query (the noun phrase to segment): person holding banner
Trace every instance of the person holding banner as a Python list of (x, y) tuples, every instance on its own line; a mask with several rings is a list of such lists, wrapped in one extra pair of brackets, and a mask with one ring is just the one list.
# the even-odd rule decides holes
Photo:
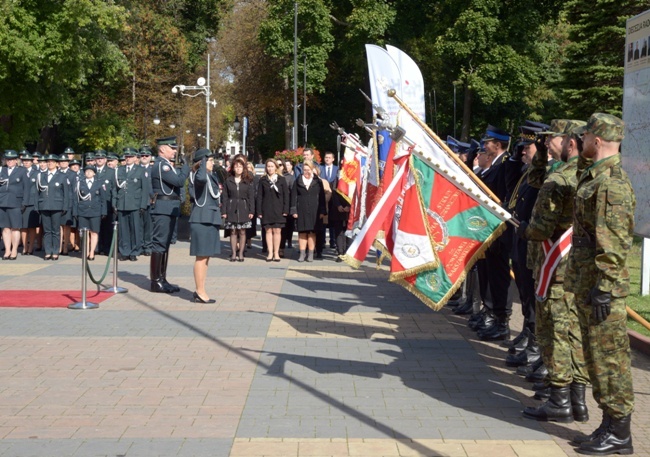
[(629, 339), (627, 335), (626, 298), (629, 294), (629, 273), (626, 266), (627, 256), (632, 246), (636, 200), (631, 183), (621, 164), (620, 144), (624, 136), (625, 125), (621, 119), (609, 114), (595, 113), (590, 118), (586, 126), (576, 129), (575, 134), (582, 137), (584, 158), (593, 159), (593, 164), (584, 171), (578, 180), (573, 221), (572, 247), (568, 261), (565, 287), (574, 293), (581, 330), (586, 363), (593, 389), (593, 395), (603, 413), (601, 425), (589, 436), (577, 436), (573, 441), (581, 444), (577, 452), (592, 455), (633, 454), (633, 446), (630, 428), (634, 402)]
[[(585, 399), (586, 385), (589, 381), (583, 354), (579, 321), (573, 294), (563, 288), (567, 257), (558, 250), (565, 233), (571, 230), (577, 177), (578, 147), (579, 139), (574, 132), (586, 122), (573, 120), (564, 121), (555, 119), (546, 133), (555, 138), (562, 137), (561, 154), (557, 157), (562, 165), (549, 173), (541, 188), (529, 223), (522, 222), (515, 232), (521, 240), (529, 240), (529, 245), (547, 243), (552, 247), (556, 242), (558, 247), (554, 250), (545, 246), (546, 256), (538, 257), (533, 269), (536, 280), (537, 334), (543, 360), (548, 372), (545, 383), (550, 387), (550, 397), (548, 401), (536, 408), (528, 407), (523, 412), (524, 417), (541, 421), (586, 422), (589, 417)], [(534, 158), (533, 168), (546, 172), (548, 157), (547, 147), (538, 140), (539, 149)], [(563, 132), (559, 132), (561, 124), (565, 124)], [(558, 263), (545, 260), (556, 258)]]

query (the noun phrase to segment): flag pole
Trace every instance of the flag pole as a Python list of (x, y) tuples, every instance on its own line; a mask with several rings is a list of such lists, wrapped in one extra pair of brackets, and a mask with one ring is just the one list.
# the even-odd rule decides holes
[(401, 108), (405, 110), (422, 129), (440, 146), (461, 168), (475, 183), (480, 188), (491, 198), (496, 202), (500, 204), (500, 200), (473, 172), (463, 161), (458, 158), (440, 138), (437, 134), (430, 129), (428, 125), (421, 120), (396, 93), (395, 89), (390, 89), (387, 93), (389, 97), (394, 98)]

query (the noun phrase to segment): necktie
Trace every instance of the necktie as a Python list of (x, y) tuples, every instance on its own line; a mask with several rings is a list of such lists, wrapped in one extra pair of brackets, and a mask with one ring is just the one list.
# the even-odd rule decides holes
[(130, 172), (131, 166), (127, 166), (126, 169), (127, 174)]
[(330, 180), (331, 176), (331, 166), (328, 166), (327, 169), (327, 179)]

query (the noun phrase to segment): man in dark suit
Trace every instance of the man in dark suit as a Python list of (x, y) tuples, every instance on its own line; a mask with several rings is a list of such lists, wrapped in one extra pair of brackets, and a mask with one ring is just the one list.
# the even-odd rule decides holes
[[(332, 192), (335, 192), (338, 179), (338, 175), (339, 167), (334, 164), (334, 153), (330, 151), (326, 151), (324, 157), (325, 164), (321, 166), (321, 178), (326, 179), (330, 185)], [(336, 239), (337, 235), (335, 230), (332, 226), (328, 218), (329, 240), (330, 248), (336, 249)], [(328, 210), (328, 214), (331, 210), (331, 206)], [(332, 202), (330, 199), (330, 205)]]
[[(152, 236), (152, 229), (151, 208), (149, 204), (146, 210), (142, 214), (143, 238), (143, 243), (142, 254), (146, 256), (151, 256)], [(145, 178), (148, 180), (150, 189), (151, 189), (152, 156), (152, 152), (150, 146), (142, 146), (139, 151), (138, 154), (140, 158), (140, 165), (143, 169), (145, 173)]]
[(127, 147), (122, 150), (126, 159), (126, 166), (122, 166), (115, 169), (115, 191), (112, 197), (112, 205), (117, 211), (119, 235), (119, 259), (135, 261), (142, 250), (143, 236), (143, 231), (141, 215), (146, 211), (149, 204), (149, 181), (143, 168), (135, 164), (135, 160), (137, 152), (135, 148)]
[(166, 273), (169, 250), (172, 235), (177, 219), (180, 215), (181, 200), (180, 195), (189, 174), (189, 168), (185, 163), (178, 169), (174, 168), (173, 161), (177, 151), (176, 136), (157, 139), (158, 155), (152, 169), (152, 190), (153, 196), (152, 219), (152, 251), (150, 266), (151, 292), (171, 293), (180, 291), (180, 288), (167, 282)]

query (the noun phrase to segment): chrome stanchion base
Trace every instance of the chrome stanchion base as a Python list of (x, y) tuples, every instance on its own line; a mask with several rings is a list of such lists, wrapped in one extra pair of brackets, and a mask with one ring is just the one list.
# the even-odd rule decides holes
[(74, 310), (83, 309), (96, 309), (100, 306), (98, 304), (89, 302), (83, 303), (85, 302), (79, 302), (68, 305), (68, 309), (76, 309)]
[(105, 292), (109, 292), (117, 294), (122, 293), (127, 293), (128, 291), (128, 289), (122, 287), (116, 286), (110, 286), (112, 287), (107, 287), (102, 290)]

